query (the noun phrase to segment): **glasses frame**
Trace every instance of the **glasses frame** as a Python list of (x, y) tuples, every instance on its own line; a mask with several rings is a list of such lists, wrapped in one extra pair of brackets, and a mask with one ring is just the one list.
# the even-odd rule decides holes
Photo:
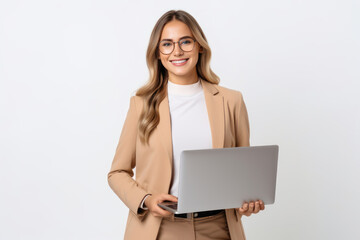
[[(171, 42), (173, 43), (173, 48), (171, 52), (167, 54), (166, 54), (162, 52), (161, 51), (159, 45), (160, 47), (160, 43), (165, 42), (170, 42), (172, 41), (167, 40), (163, 40), (158, 43), (157, 47), (161, 53), (165, 55), (169, 55), (173, 52), (175, 48), (175, 44), (178, 43), (179, 49), (180, 47), (181, 51), (186, 52), (191, 52), (194, 48), (196, 42), (197, 42), (194, 38), (190, 37), (185, 37), (187, 38), (180, 39), (180, 40), (176, 42)], [(191, 50), (187, 51), (186, 51), (182, 49), (180, 44), (179, 43), (181, 41), (185, 39), (189, 39), (188, 38), (192, 39), (194, 42), (193, 48)]]

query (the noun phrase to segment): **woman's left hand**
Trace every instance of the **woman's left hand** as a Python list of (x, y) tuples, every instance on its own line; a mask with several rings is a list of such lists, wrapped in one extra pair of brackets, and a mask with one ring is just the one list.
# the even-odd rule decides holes
[(265, 208), (265, 206), (262, 200), (260, 200), (253, 202), (252, 200), (249, 204), (248, 202), (243, 203), (242, 207), (237, 209), (237, 210), (241, 215), (250, 216), (251, 214), (255, 214), (259, 212), (260, 210), (264, 210)]

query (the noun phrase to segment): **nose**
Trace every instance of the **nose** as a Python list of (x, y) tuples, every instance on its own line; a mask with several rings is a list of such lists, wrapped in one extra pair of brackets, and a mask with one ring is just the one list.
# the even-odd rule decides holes
[(183, 54), (183, 52), (180, 47), (179, 44), (179, 42), (177, 42), (176, 44), (175, 42), (174, 49), (174, 54), (175, 56), (179, 56)]

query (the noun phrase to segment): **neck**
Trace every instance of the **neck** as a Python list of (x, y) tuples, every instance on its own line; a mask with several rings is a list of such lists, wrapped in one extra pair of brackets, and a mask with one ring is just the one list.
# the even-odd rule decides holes
[(196, 83), (198, 80), (198, 75), (196, 71), (196, 69), (195, 68), (193, 72), (188, 74), (188, 75), (181, 76), (175, 75), (170, 73), (169, 76), (169, 80), (173, 83), (181, 85), (187, 85)]

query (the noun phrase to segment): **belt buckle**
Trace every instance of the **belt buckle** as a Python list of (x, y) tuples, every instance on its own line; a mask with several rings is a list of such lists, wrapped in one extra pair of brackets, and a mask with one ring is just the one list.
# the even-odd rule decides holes
[(193, 212), (191, 213), (187, 213), (187, 219), (194, 219), (198, 217), (199, 213), (197, 212)]

